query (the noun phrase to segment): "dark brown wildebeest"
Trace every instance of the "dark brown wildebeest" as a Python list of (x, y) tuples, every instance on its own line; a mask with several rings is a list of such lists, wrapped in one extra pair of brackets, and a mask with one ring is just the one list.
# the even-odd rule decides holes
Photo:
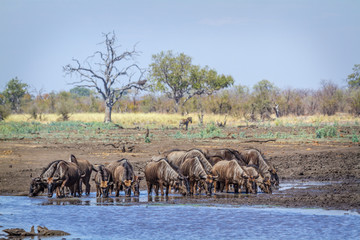
[(110, 163), (106, 165), (107, 169), (109, 169), (112, 174), (113, 174), (116, 167), (122, 165), (123, 160), (124, 161), (128, 161), (127, 160), (126, 158), (122, 158), (122, 159), (111, 162)]
[(94, 167), (93, 167), (96, 172), (94, 179), (97, 191), (96, 197), (108, 197), (109, 195), (109, 189), (110, 191), (112, 184), (113, 186), (113, 180), (111, 171), (106, 167), (103, 165), (94, 165)]
[(196, 149), (193, 149), (189, 150), (172, 150), (165, 153), (166, 157), (171, 165), (173, 166), (180, 167), (181, 164), (188, 158), (192, 158), (197, 157), (199, 161), (200, 161), (204, 168), (207, 173), (210, 173), (212, 166), (201, 151), (202, 150)]
[(252, 165), (243, 166), (242, 168), (248, 173), (249, 177), (250, 180), (256, 184), (254, 187), (257, 193), (257, 186), (259, 186), (262, 191), (266, 193), (272, 193), (271, 186), (270, 182), (266, 182), (263, 177), (259, 171), (259, 169), (256, 165), (250, 164)]
[(144, 171), (148, 189), (148, 195), (151, 195), (153, 186), (155, 186), (155, 192), (157, 196), (158, 194), (159, 187), (161, 191), (161, 195), (164, 195), (163, 187), (167, 188), (166, 189), (166, 196), (168, 196), (170, 186), (171, 187), (175, 187), (173, 188), (178, 189), (181, 194), (184, 195), (188, 194), (190, 190), (188, 180), (173, 169), (167, 160), (163, 158), (157, 161), (149, 162), (146, 166)]
[(260, 151), (256, 149), (250, 149), (243, 152), (244, 159), (246, 163), (246, 164), (251, 165), (251, 164), (256, 165), (259, 169), (259, 171), (264, 178), (264, 183), (268, 184), (270, 181), (272, 186), (279, 186), (279, 179), (276, 171), (274, 167), (266, 161)]
[(135, 175), (133, 168), (129, 161), (127, 159), (123, 159), (119, 162), (119, 166), (115, 167), (113, 174), (113, 176), (115, 187), (115, 194), (118, 198), (120, 190), (124, 190), (126, 196), (130, 196), (131, 194), (131, 190), (132, 190), (135, 196), (139, 196), (139, 188), (140, 180), (142, 180), (142, 178)]
[(69, 188), (72, 196), (76, 197), (76, 195), (81, 196), (80, 189), (80, 178), (82, 177), (81, 172), (78, 166), (74, 163), (61, 160), (57, 164), (53, 164), (53, 172), (47, 180), (48, 188), (48, 197), (52, 197), (54, 189), (55, 190), (57, 197), (61, 197), (65, 196), (64, 190), (65, 186)]
[(190, 123), (192, 123), (192, 117), (188, 117), (185, 119), (181, 119), (179, 122), (179, 128), (183, 128), (182, 127), (184, 124), (187, 131), (188, 129), (189, 122)]
[[(133, 168), (130, 163), (126, 158), (122, 158), (124, 159), (117, 160), (112, 162), (107, 165), (107, 167), (111, 172), (114, 176), (114, 172), (115, 170), (118, 166), (122, 166), (126, 161), (131, 167), (133, 170)], [(142, 177), (134, 176), (134, 181), (133, 179), (132, 185), (131, 187), (133, 191), (135, 196), (138, 196), (140, 193), (140, 188), (139, 190), (140, 181), (144, 178)], [(110, 193), (111, 191), (112, 193), (113, 187), (112, 185)], [(135, 172), (134, 171), (134, 170), (131, 171)]]
[[(214, 192), (216, 191), (217, 184), (221, 183), (225, 186), (226, 192), (229, 192), (229, 184), (235, 184), (240, 187), (243, 186), (245, 187), (246, 193), (256, 193), (254, 187), (254, 182), (249, 177), (248, 173), (244, 170), (242, 166), (239, 165), (238, 161), (234, 159), (234, 160), (229, 161), (225, 160), (219, 162), (214, 165), (211, 172), (218, 175), (216, 180), (214, 184), (215, 189)], [(235, 188), (235, 192), (239, 192), (238, 191), (237, 187), (233, 187)]]
[[(70, 162), (72, 162), (78, 165), (81, 172), (81, 174), (83, 177), (81, 179), (82, 183), (84, 184), (86, 189), (85, 194), (88, 195), (90, 194), (90, 181), (91, 175), (93, 168), (93, 166), (88, 160), (78, 159), (72, 154), (70, 156)], [(80, 190), (82, 194), (82, 187), (80, 184)]]
[(206, 172), (202, 164), (198, 158), (199, 157), (189, 157), (191, 158), (186, 158), (182, 163), (179, 168), (180, 171), (184, 176), (189, 178), (190, 190), (190, 194), (195, 194), (197, 191), (197, 186), (203, 186), (207, 195), (211, 197), (214, 182), (217, 178), (217, 177), (211, 174)]
[(33, 178), (30, 184), (29, 196), (31, 197), (36, 196), (41, 192), (44, 192), (47, 188), (48, 186), (47, 181), (53, 174), (56, 168), (58, 163), (64, 160), (57, 160), (48, 164), (48, 166), (44, 168), (42, 172), (39, 177)]

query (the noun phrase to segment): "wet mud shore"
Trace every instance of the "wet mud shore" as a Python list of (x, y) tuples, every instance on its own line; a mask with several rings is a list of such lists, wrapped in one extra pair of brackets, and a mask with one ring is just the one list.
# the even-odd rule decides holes
[[(196, 148), (217, 148), (226, 147), (236, 149), (240, 151), (249, 148), (256, 148), (262, 151), (268, 161), (275, 165), (280, 179), (280, 183), (297, 182), (315, 182), (320, 183), (301, 188), (291, 187), (281, 191), (275, 190), (273, 194), (229, 194), (224, 197), (220, 194), (204, 198), (189, 197), (177, 198), (167, 202), (178, 204), (202, 204), (213, 205), (220, 204), (243, 205), (261, 205), (291, 207), (303, 207), (360, 211), (360, 144), (325, 141), (321, 142), (313, 141), (296, 142), (276, 141), (265, 142), (257, 141), (251, 142), (238, 140), (230, 138), (197, 140), (177, 139), (167, 136), (167, 132), (152, 130), (159, 137), (146, 144), (141, 137), (137, 140), (117, 143), (89, 142), (74, 141), (70, 143), (62, 139), (51, 141), (44, 139), (16, 139), (0, 141), (0, 195), (27, 195), (31, 179), (40, 175), (42, 168), (52, 161), (60, 159), (68, 160), (71, 153), (80, 159), (87, 159), (93, 164), (104, 164), (126, 157), (133, 165), (138, 175), (143, 175), (142, 170), (152, 156), (164, 151), (176, 148), (187, 149)], [(124, 134), (140, 134), (135, 130), (127, 130)], [(146, 190), (146, 184), (144, 179), (141, 183), (141, 189)], [(91, 191), (95, 191), (95, 184), (91, 181), (92, 187)]]

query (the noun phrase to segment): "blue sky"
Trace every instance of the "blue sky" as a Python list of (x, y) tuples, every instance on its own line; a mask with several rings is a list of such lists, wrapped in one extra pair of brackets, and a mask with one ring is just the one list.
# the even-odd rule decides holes
[(0, 0), (0, 90), (3, 90), (7, 82), (15, 77), (30, 85), (31, 90), (46, 92), (72, 89), (68, 83), (77, 80), (64, 75), (62, 67), (72, 62), (72, 58), (83, 60), (101, 48), (100, 42), (104, 41), (102, 33), (115, 32), (121, 47), (119, 51), (130, 49), (137, 43), (136, 49), (143, 53), (137, 59), (137, 64), (146, 69), (151, 62), (151, 56), (160, 52), (170, 50), (176, 53), (184, 53), (193, 58), (193, 63), (203, 66), (207, 65), (221, 73), (234, 76), (235, 83), (251, 87), (261, 80), (266, 79), (283, 89), (287, 88), (318, 89), (322, 80), (330, 80), (344, 87), (346, 76), (351, 73), (354, 64), (360, 64), (360, 0), (304, 0), (282, 1), (278, 0), (220, 1), (207, 0), (201, 1), (193, 1), (135, 0), (131, 1), (89, 0)]

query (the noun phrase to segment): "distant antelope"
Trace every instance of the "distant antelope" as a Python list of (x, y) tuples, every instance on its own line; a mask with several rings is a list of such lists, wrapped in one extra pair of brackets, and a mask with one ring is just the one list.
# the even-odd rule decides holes
[(188, 117), (188, 118), (180, 120), (179, 123), (179, 128), (183, 128), (182, 127), (184, 124), (186, 128), (186, 130), (188, 130), (188, 126), (189, 122), (192, 123), (192, 117)]

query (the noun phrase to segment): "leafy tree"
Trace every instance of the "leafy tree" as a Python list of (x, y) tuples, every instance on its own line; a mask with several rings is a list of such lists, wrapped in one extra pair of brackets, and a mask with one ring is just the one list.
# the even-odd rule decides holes
[(4, 91), (3, 94), (6, 100), (6, 102), (10, 104), (11, 110), (16, 111), (14, 112), (19, 113), (21, 109), (21, 100), (25, 95), (27, 92), (28, 85), (26, 83), (22, 83), (17, 77), (13, 79), (12, 79), (8, 82)]
[(76, 88), (72, 88), (70, 91), (71, 94), (79, 96), (90, 96), (91, 92), (91, 90), (87, 88), (81, 87), (74, 87)]
[(360, 64), (355, 64), (353, 68), (353, 72), (354, 71), (352, 74), (348, 75), (347, 80), (349, 87), (352, 88), (360, 87)]
[[(73, 59), (75, 66), (68, 64), (63, 68), (64, 72), (70, 75), (74, 73), (79, 77), (79, 81), (71, 83), (76, 86), (95, 89), (101, 96), (105, 103), (105, 117), (104, 122), (111, 122), (111, 115), (114, 104), (129, 90), (133, 88), (143, 90), (147, 81), (142, 79), (145, 71), (138, 66), (135, 62), (135, 57), (140, 54), (134, 49), (130, 51), (125, 51), (119, 55), (118, 50), (119, 47), (115, 45), (116, 41), (115, 33), (111, 34), (109, 33), (104, 35), (105, 40), (104, 42), (106, 51), (96, 51), (92, 56), (88, 57), (84, 64), (81, 64), (77, 59)], [(89, 59), (93, 60), (94, 64), (89, 63)]]
[(357, 89), (350, 89), (348, 100), (350, 107), (350, 112), (354, 114), (355, 115), (359, 116), (360, 114), (360, 88), (355, 88)]
[[(276, 87), (270, 82), (267, 80), (262, 80), (253, 86), (253, 91), (251, 103), (251, 115), (258, 113), (262, 119), (267, 118), (269, 117), (272, 110), (274, 106), (273, 100), (273, 96), (274, 96), (276, 91), (277, 91)], [(255, 116), (251, 116), (251, 120), (252, 118), (254, 121)]]
[(205, 94), (210, 95), (214, 92), (223, 88), (225, 88), (233, 84), (234, 80), (231, 76), (218, 75), (216, 71), (207, 67), (202, 68), (199, 66), (192, 65), (192, 58), (182, 53), (176, 55), (171, 51), (163, 52), (163, 51), (158, 54), (152, 56), (152, 62), (150, 65), (150, 77), (153, 84), (153, 90), (165, 93), (167, 97), (175, 102), (175, 112), (178, 112), (179, 106), (183, 106), (188, 100), (197, 95), (201, 95)]
[(322, 87), (319, 91), (319, 102), (320, 108), (323, 114), (330, 115), (334, 115), (339, 108), (343, 96), (342, 92), (337, 85), (330, 81), (325, 81), (325, 80), (321, 82)]

